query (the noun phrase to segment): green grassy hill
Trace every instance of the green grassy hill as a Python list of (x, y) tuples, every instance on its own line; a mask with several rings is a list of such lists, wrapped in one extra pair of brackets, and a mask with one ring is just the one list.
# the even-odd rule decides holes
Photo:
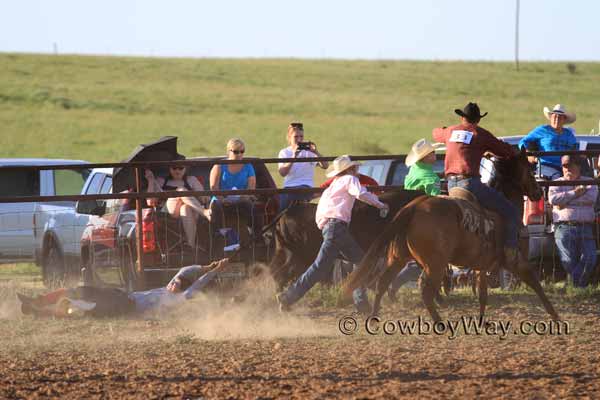
[(455, 123), (457, 119), (452, 110), (470, 101), (478, 101), (483, 111), (490, 111), (482, 125), (498, 135), (524, 133), (545, 121), (541, 107), (561, 103), (579, 115), (575, 126), (580, 134), (599, 128), (600, 63), (579, 63), (575, 73), (570, 73), (564, 63), (523, 63), (518, 73), (510, 63), (456, 62), (180, 59), (0, 54), (0, 157), (52, 157), (79, 158), (91, 161), (117, 161), (123, 158), (139, 143), (151, 141), (163, 135), (179, 135), (181, 152), (189, 156), (221, 155), (228, 137), (238, 136), (247, 141), (248, 155), (274, 157), (284, 145), (287, 124), (292, 118), (304, 121), (308, 139), (316, 141), (323, 155), (391, 153), (404, 153), (417, 138), (430, 136), (432, 127)]

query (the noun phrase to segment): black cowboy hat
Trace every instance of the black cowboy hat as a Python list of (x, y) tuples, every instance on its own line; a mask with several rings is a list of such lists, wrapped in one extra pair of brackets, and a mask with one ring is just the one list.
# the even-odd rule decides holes
[(466, 118), (470, 121), (478, 121), (484, 117), (488, 114), (487, 112), (482, 115), (481, 116), (479, 107), (477, 103), (473, 103), (469, 102), (464, 108), (463, 110), (455, 109), (455, 113), (461, 116)]

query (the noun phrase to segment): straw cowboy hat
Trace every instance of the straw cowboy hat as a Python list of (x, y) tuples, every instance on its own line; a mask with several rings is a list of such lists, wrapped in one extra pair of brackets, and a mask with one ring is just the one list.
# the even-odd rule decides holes
[(332, 170), (325, 175), (328, 177), (333, 177), (337, 175), (351, 167), (361, 165), (359, 162), (351, 160), (349, 155), (343, 155), (338, 157), (333, 161), (333, 165)]
[(575, 122), (576, 120), (576, 114), (567, 112), (564, 107), (560, 104), (556, 104), (552, 110), (551, 111), (548, 107), (544, 107), (543, 112), (545, 116), (549, 121), (550, 119), (550, 115), (552, 114), (565, 115), (566, 119), (564, 124), (569, 124)]
[(413, 165), (417, 162), (422, 159), (429, 154), (433, 152), (438, 148), (439, 148), (445, 145), (442, 143), (436, 143), (432, 144), (425, 139), (419, 139), (412, 147), (410, 153), (406, 156), (405, 164), (409, 167)]

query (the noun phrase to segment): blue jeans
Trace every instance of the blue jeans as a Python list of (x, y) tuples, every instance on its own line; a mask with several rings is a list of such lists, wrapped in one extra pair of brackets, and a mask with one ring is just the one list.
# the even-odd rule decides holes
[(466, 179), (457, 179), (452, 176), (448, 176), (448, 191), (454, 187), (460, 187), (465, 189), (472, 193), (483, 207), (499, 214), (503, 219), (505, 228), (504, 235), (504, 245), (511, 248), (517, 248), (518, 244), (518, 234), (519, 218), (517, 208), (501, 193), (492, 188), (485, 185), (481, 182), (480, 178), (475, 177)]
[[(544, 164), (540, 164), (540, 170), (539, 170), (541, 177), (549, 180), (553, 180), (561, 177), (562, 173), (561, 169), (556, 167)], [(536, 175), (538, 171), (536, 169)]]
[[(287, 305), (291, 305), (299, 300), (309, 290), (318, 282), (324, 280), (332, 274), (335, 260), (340, 253), (349, 261), (356, 265), (360, 262), (364, 254), (362, 250), (352, 237), (349, 231), (349, 227), (347, 223), (337, 219), (330, 219), (322, 229), (323, 241), (316, 259), (304, 274), (301, 275), (286, 291), (283, 295), (283, 300)], [(354, 303), (359, 311), (370, 311), (366, 288), (358, 288), (353, 293), (353, 297)]]
[(591, 224), (579, 225), (570, 225), (556, 224), (554, 233), (556, 244), (558, 249), (562, 265), (566, 272), (571, 276), (574, 286), (583, 287), (587, 285), (596, 265), (596, 245)]
[(389, 290), (395, 292), (403, 285), (411, 281), (417, 281), (422, 272), (422, 270), (419, 266), (415, 261), (409, 261), (403, 269), (398, 274), (394, 279), (391, 284)]
[[(279, 198), (280, 206), (279, 210), (281, 211), (289, 206), (292, 201), (302, 201), (309, 202), (313, 197), (313, 193), (282, 193)], [(299, 185), (301, 186), (287, 187), (284, 188), (311, 188), (311, 186), (305, 185)]]

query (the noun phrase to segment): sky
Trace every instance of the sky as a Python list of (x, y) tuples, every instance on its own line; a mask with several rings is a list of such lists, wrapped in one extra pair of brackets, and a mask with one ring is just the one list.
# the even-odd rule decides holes
[[(6, 0), (0, 7), (0, 52), (125, 55), (179, 57), (394, 59), (511, 61), (515, 59), (515, 20), (516, 0), (428, 0), (404, 1), (306, 0), (293, 2), (284, 0), (161, 0), (104, 0), (100, 1), (64, 0)], [(600, 60), (600, 0), (520, 0), (519, 60), (569, 61)]]

